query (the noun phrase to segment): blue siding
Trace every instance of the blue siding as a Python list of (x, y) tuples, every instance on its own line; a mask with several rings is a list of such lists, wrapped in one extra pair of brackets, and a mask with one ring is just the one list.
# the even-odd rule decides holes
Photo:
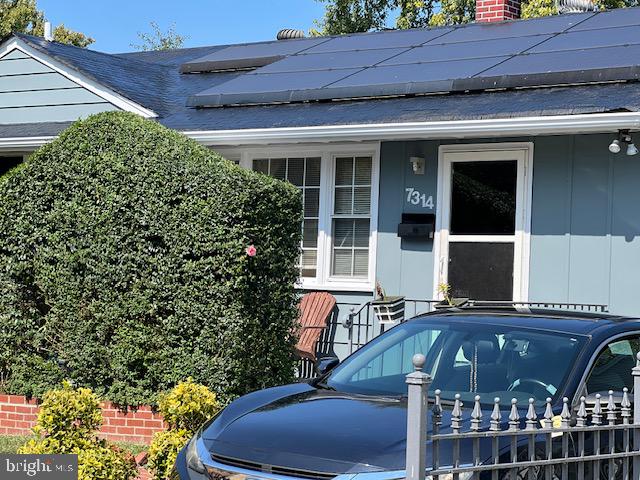
[(76, 84), (47, 66), (19, 51), (15, 50), (0, 59), (0, 124), (71, 121), (102, 111), (117, 110), (117, 108), (100, 97)]
[[(534, 141), (532, 225), (529, 299), (537, 301), (579, 302), (608, 304), (613, 313), (640, 315), (640, 307), (635, 300), (640, 284), (640, 159), (622, 154), (612, 155), (606, 149), (613, 136), (604, 134), (506, 139), (478, 139), (471, 143)], [(412, 298), (431, 298), (433, 288), (433, 243), (429, 241), (402, 242), (395, 233), (403, 212), (428, 211), (406, 203), (405, 187), (413, 187), (436, 198), (438, 141), (413, 141), (408, 142), (383, 142), (381, 150), (381, 170), (377, 264), (377, 278), (389, 294), (400, 294)], [(409, 162), (409, 156), (421, 156), (427, 159), (426, 175), (413, 175)]]

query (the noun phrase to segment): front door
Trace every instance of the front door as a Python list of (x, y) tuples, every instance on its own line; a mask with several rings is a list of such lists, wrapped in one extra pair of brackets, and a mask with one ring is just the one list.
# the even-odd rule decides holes
[(459, 147), (449, 150), (445, 146), (441, 152), (438, 215), (437, 250), (439, 257), (436, 276), (438, 285), (449, 285), (451, 296), (482, 300), (505, 301), (527, 301), (528, 253), (528, 179), (531, 175), (527, 172), (529, 151), (529, 146), (512, 150), (479, 148), (463, 150)]

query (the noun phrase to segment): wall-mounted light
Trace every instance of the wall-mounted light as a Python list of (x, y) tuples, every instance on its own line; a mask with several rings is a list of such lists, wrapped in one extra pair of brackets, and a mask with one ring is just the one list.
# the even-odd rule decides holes
[(421, 157), (410, 157), (409, 161), (412, 167), (412, 170), (415, 175), (424, 175), (425, 171), (425, 159)]
[(620, 130), (618, 133), (618, 137), (611, 142), (608, 148), (610, 152), (616, 154), (620, 152), (623, 145), (626, 145), (626, 155), (632, 156), (638, 154), (638, 149), (633, 142), (633, 140), (628, 130)]

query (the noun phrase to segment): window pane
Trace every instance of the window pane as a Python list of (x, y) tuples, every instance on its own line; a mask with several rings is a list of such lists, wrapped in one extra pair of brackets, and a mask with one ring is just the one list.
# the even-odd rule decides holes
[(318, 217), (319, 213), (319, 188), (307, 188), (304, 192), (304, 217)]
[(354, 187), (354, 207), (353, 214), (370, 214), (371, 192), (370, 187)]
[(313, 158), (306, 158), (305, 186), (320, 186), (320, 158), (315, 157)]
[(354, 251), (354, 276), (359, 277), (367, 277), (368, 273), (368, 261), (369, 257), (367, 249), (360, 249)]
[(335, 192), (335, 197), (334, 214), (353, 214), (352, 206), (353, 196), (351, 187), (336, 187)]
[(481, 161), (479, 162), (454, 162), (452, 166), (451, 223), (451, 234), (515, 234), (515, 225), (517, 161)]
[(514, 243), (485, 243), (463, 242), (449, 242), (449, 263), (448, 282), (451, 286), (453, 296), (481, 300), (513, 300), (513, 285)]
[(317, 248), (318, 231), (318, 220), (305, 219), (303, 227), (303, 247)]
[(339, 247), (353, 247), (353, 237), (354, 221), (350, 219), (334, 219), (333, 228), (334, 235), (334, 246)]
[(304, 168), (304, 158), (289, 158), (288, 161), (287, 180), (296, 186), (303, 186)]
[(269, 174), (273, 177), (282, 180), (286, 180), (286, 159), (271, 159), (270, 170)]
[(359, 247), (369, 247), (370, 223), (369, 219), (357, 219), (353, 221), (354, 225), (354, 246)]
[(334, 250), (332, 274), (338, 276), (351, 276), (352, 268), (352, 249), (346, 250)]
[(633, 381), (631, 370), (636, 364), (635, 356), (640, 349), (640, 340), (636, 337), (614, 341), (607, 346), (597, 358), (587, 381), (587, 390), (590, 395), (599, 392), (606, 392), (611, 389), (617, 392), (621, 392), (624, 387), (631, 388)]
[(370, 185), (371, 183), (372, 160), (371, 157), (356, 157), (355, 176), (355, 185)]
[(316, 275), (317, 255), (317, 251), (313, 250), (304, 250), (302, 254), (301, 265), (301, 277), (315, 277)]
[(267, 159), (255, 159), (257, 160), (253, 160), (253, 170), (264, 174), (268, 174), (269, 172), (269, 160)]
[(342, 157), (336, 158), (336, 162), (335, 185), (351, 185), (353, 182), (353, 158), (349, 157)]

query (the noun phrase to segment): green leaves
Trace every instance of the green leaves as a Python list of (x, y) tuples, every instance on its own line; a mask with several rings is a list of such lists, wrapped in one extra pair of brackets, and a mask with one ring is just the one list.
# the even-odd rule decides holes
[[(12, 393), (39, 395), (66, 377), (123, 406), (157, 402), (157, 395), (188, 377), (213, 389), (222, 403), (249, 391), (290, 381), (293, 373), (293, 326), (297, 318), (296, 269), (300, 241), (301, 201), (297, 188), (260, 174), (245, 171), (176, 132), (130, 113), (103, 113), (74, 124), (55, 141), (36, 152), (23, 167), (9, 173), (0, 184), (0, 379), (5, 379), (3, 389)], [(257, 256), (249, 258), (245, 249), (254, 244)]]
[[(44, 13), (37, 6), (36, 0), (0, 0), (0, 37), (4, 37), (12, 32), (19, 32), (39, 36), (43, 36), (44, 32)], [(69, 44), (81, 47), (86, 47), (94, 42), (94, 39), (83, 34), (69, 29), (62, 24), (54, 28), (53, 32), (54, 40), (58, 42)]]

